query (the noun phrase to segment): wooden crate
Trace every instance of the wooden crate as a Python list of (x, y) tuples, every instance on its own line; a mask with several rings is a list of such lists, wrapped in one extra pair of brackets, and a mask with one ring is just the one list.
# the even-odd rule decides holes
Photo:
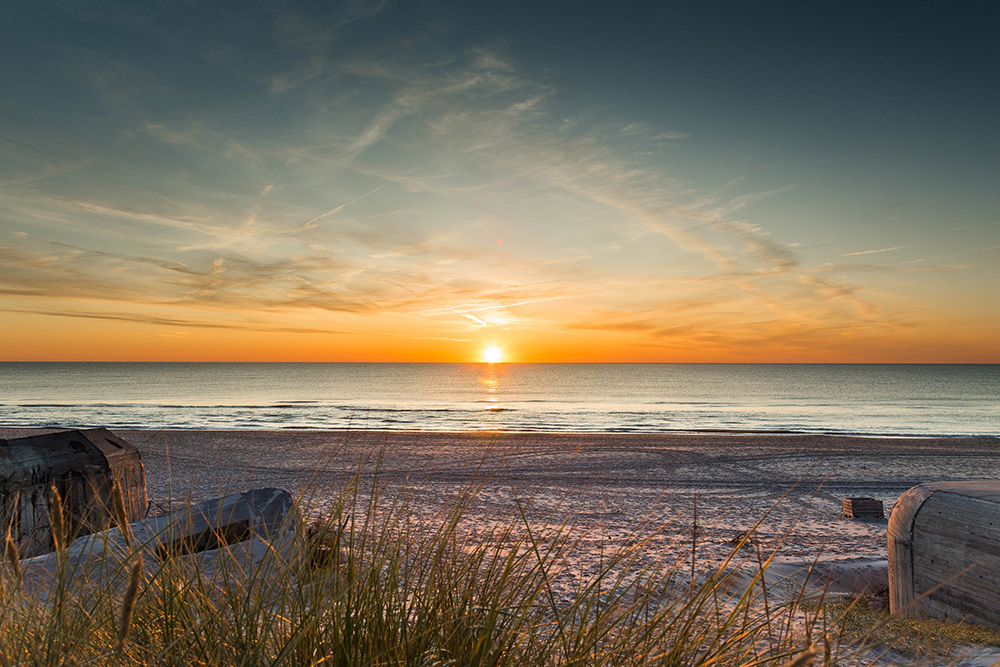
[(884, 509), (883, 502), (875, 498), (861, 497), (863, 498), (846, 498), (842, 499), (843, 515), (850, 518), (884, 518)]

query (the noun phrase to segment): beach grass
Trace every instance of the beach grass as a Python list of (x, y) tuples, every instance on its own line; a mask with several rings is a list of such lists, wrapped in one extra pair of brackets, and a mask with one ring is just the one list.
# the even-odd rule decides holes
[(844, 637), (863, 647), (867, 639), (851, 630), (848, 613), (832, 619), (826, 606), (804, 612), (799, 600), (760, 602), (758, 581), (734, 588), (729, 580), (732, 560), (700, 570), (696, 562), (663, 562), (639, 558), (655, 534), (653, 530), (603, 554), (599, 563), (585, 572), (568, 566), (576, 543), (574, 525), (556, 515), (537, 516), (529, 499), (516, 502), (516, 510), (485, 527), (469, 530), (463, 520), (482, 487), (472, 482), (432, 517), (416, 512), (409, 492), (362, 481), (360, 473), (340, 488), (300, 496), (288, 544), (251, 563), (223, 554), (208, 568), (202, 556), (165, 553), (158, 559), (142, 558), (140, 545), (131, 545), (109, 574), (88, 578), (61, 565), (41, 586), (27, 586), (22, 565), (10, 551), (0, 579), (3, 610), (0, 614), (0, 667), (8, 665), (479, 665), (524, 667), (562, 665), (681, 665), (694, 667), (863, 663), (864, 651), (843, 645)]
[(913, 615), (891, 616), (883, 604), (873, 604), (872, 600), (859, 597), (853, 599), (832, 601), (822, 605), (823, 625), (828, 626), (843, 642), (866, 646), (875, 651), (890, 651), (903, 657), (931, 661), (950, 658), (959, 649), (972, 646), (983, 647), (1000, 647), (1000, 633), (990, 628), (961, 621), (946, 621)]

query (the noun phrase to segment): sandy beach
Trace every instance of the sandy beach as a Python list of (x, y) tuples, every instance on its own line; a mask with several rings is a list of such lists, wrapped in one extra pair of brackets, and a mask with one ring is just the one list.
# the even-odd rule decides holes
[[(885, 558), (885, 520), (843, 518), (840, 499), (867, 495), (884, 501), (887, 514), (900, 494), (913, 485), (932, 481), (994, 478), (1000, 468), (1000, 442), (993, 438), (866, 438), (779, 434), (681, 434), (442, 433), (378, 431), (182, 431), (124, 430), (116, 432), (141, 450), (154, 513), (184, 499), (201, 500), (225, 492), (265, 486), (284, 487), (297, 494), (320, 496), (345, 485), (360, 469), (363, 485), (377, 476), (388, 490), (407, 488), (414, 512), (429, 517), (473, 481), (483, 484), (465, 518), (471, 530), (509, 519), (516, 506), (513, 500), (528, 501), (531, 517), (568, 519), (581, 539), (582, 553), (618, 546), (654, 530), (659, 532), (650, 544), (651, 556), (668, 557), (690, 554), (692, 535), (697, 534), (699, 558), (718, 559), (731, 552), (740, 535), (756, 526), (758, 545), (787, 558)], [(0, 429), (0, 436), (11, 437), (37, 432), (33, 429)]]
[[(769, 599), (797, 601), (803, 593), (830, 596), (865, 594), (875, 604), (887, 596), (886, 519), (852, 519), (842, 516), (841, 498), (867, 496), (882, 500), (888, 515), (900, 494), (925, 481), (994, 479), (1000, 467), (1000, 441), (995, 438), (872, 438), (777, 434), (683, 434), (449, 433), (385, 431), (272, 431), (116, 430), (141, 451), (153, 514), (227, 493), (269, 486), (283, 487), (319, 509), (355, 478), (360, 480), (361, 513), (376, 480), (385, 507), (405, 489), (412, 525), (433, 529), (440, 524), (440, 511), (474, 484), (476, 489), (457, 533), (474, 537), (526, 522), (541, 545), (562, 530), (572, 546), (561, 553), (547, 586), (558, 604), (570, 604), (588, 582), (610, 580), (617, 576), (641, 582), (640, 571), (674, 571), (683, 583), (724, 566), (728, 574), (721, 584), (723, 604), (732, 603), (759, 572), (760, 560), (775, 556), (765, 570)], [(996, 664), (997, 651), (976, 646), (961, 654), (958, 665), (974, 667)], [(909, 659), (886, 656), (878, 649), (863, 654), (861, 663), (910, 664)], [(609, 556), (633, 547), (628, 568), (607, 565)], [(45, 429), (0, 428), (0, 438), (38, 434)], [(809, 615), (799, 609), (788, 621), (801, 629)], [(740, 544), (741, 537), (753, 529), (753, 540)]]

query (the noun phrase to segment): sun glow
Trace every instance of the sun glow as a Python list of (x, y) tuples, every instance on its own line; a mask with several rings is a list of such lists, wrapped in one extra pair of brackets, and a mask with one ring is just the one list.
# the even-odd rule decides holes
[(502, 351), (499, 347), (492, 345), (483, 350), (483, 357), (486, 363), (498, 363), (502, 361), (503, 355)]

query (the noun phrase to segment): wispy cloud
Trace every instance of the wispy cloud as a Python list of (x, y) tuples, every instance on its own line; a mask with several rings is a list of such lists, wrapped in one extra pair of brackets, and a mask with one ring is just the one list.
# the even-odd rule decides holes
[(218, 329), (236, 331), (247, 331), (273, 333), (340, 335), (356, 333), (354, 332), (330, 329), (287, 326), (276, 325), (270, 322), (250, 323), (243, 321), (209, 321), (190, 318), (173, 318), (158, 316), (148, 316), (130, 313), (107, 313), (78, 310), (68, 311), (32, 309), (0, 308), (0, 312), (49, 316), (63, 318), (99, 320), (113, 322), (125, 322), (186, 329)]
[(382, 184), (371, 190), (370, 191), (332, 209), (310, 219), (295, 231), (306, 231), (316, 227), (316, 223), (320, 220), (337, 214), (352, 204), (356, 203), (374, 194), (386, 186), (388, 184)]
[(895, 246), (891, 247), (846, 253), (840, 255), (846, 257), (853, 256), (858, 256), (885, 253), (903, 249), (907, 246)]

